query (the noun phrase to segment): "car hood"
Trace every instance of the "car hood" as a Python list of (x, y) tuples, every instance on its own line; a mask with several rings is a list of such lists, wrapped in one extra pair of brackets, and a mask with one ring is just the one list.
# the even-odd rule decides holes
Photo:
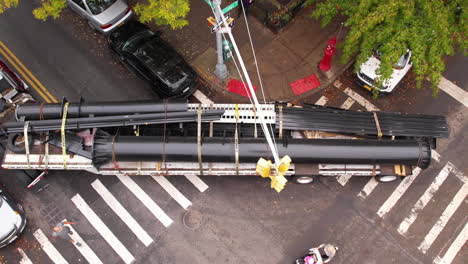
[(102, 25), (110, 23), (112, 23), (119, 20), (122, 16), (124, 16), (128, 6), (124, 1), (118, 0), (112, 5), (103, 12), (99, 14), (94, 16), (94, 19)]
[[(379, 59), (374, 56), (371, 56), (366, 62), (362, 64), (360, 68), (360, 72), (373, 80), (374, 80), (381, 75), (376, 73), (378, 68), (379, 68), (381, 63)], [(393, 69), (392, 75), (382, 84), (385, 86), (395, 86), (403, 77), (408, 70), (406, 65), (406, 67), (400, 70), (396, 69)]]
[(15, 225), (18, 221), (18, 215), (16, 214), (14, 209), (5, 201), (4, 200), (0, 208), (0, 241), (4, 239), (16, 228)]
[(165, 83), (172, 91), (175, 91), (185, 87), (184, 84), (191, 82), (195, 79), (195, 75), (191, 69), (179, 54), (167, 47), (165, 47), (166, 44), (160, 41), (152, 40), (154, 41), (149, 41), (139, 48), (137, 57), (145, 64), (151, 72), (159, 77), (161, 81)]

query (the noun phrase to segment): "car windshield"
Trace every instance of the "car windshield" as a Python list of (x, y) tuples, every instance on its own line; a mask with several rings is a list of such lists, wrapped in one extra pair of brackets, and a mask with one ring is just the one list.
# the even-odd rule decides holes
[(90, 10), (93, 15), (97, 15), (103, 12), (116, 2), (118, 0), (87, 0), (86, 2)]
[(3, 202), (3, 198), (0, 194), (0, 208), (1, 208), (4, 201)]
[(154, 36), (154, 32), (147, 30), (146, 30), (142, 32), (138, 34), (137, 34), (124, 43), (122, 47), (122, 51), (128, 52), (130, 53), (134, 53), (141, 45)]
[[(399, 58), (398, 62), (393, 65), (393, 68), (397, 69), (401, 69), (405, 67), (408, 62), (409, 56), (409, 51)], [(382, 54), (378, 49), (375, 53), (376, 57), (380, 60), (380, 57)]]
[(183, 83), (188, 79), (188, 74), (182, 65), (183, 62), (179, 55), (170, 48), (164, 44), (164, 42), (154, 38), (152, 41), (148, 41), (138, 47), (132, 54), (140, 61), (155, 75), (166, 85), (173, 90), (178, 90)]

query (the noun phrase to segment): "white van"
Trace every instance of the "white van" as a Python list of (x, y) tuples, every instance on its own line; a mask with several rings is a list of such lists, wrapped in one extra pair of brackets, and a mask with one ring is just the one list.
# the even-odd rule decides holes
[(361, 86), (370, 91), (376, 90), (380, 93), (388, 93), (392, 92), (397, 85), (408, 72), (412, 66), (411, 59), (411, 52), (409, 49), (403, 56), (402, 55), (396, 64), (395, 62), (393, 72), (389, 79), (385, 80), (382, 87), (377, 87), (374, 85), (375, 81), (379, 76), (376, 72), (380, 66), (379, 51), (376, 51), (375, 55), (370, 57), (366, 62), (361, 65), (359, 70), (357, 73), (358, 81)]

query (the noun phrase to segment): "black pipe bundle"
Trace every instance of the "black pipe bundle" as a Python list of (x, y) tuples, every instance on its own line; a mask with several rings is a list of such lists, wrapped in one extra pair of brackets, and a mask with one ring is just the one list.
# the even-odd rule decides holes
[[(67, 114), (68, 118), (79, 118), (81, 117), (118, 115), (155, 113), (174, 112), (186, 112), (188, 107), (186, 102), (164, 102), (143, 101), (139, 102), (110, 102), (88, 103), (70, 103), (68, 107)], [(16, 106), (15, 115), (17, 120), (27, 120), (60, 119), (62, 116), (63, 104), (24, 104)]]
[[(380, 128), (380, 132), (385, 136), (401, 136), (418, 137), (447, 138), (449, 134), (447, 121), (444, 116), (426, 115), (396, 113), (380, 112), (365, 112), (345, 110), (327, 107), (309, 106), (303, 108), (291, 107), (285, 107), (282, 109), (283, 129), (294, 130), (312, 130), (336, 133), (377, 136)], [(276, 127), (279, 127), (280, 116), (277, 112)]]
[[(415, 165), (425, 169), (429, 166), (431, 159), (431, 152), (430, 145), (426, 141), (410, 140), (368, 140), (318, 139), (314, 140), (308, 139), (287, 139), (287, 141), (276, 139), (279, 156), (289, 155), (295, 164), (301, 163), (362, 164), (396, 164)], [(197, 137), (173, 137), (169, 138), (142, 136), (138, 137), (132, 136), (112, 136), (100, 130), (95, 137), (93, 152), (93, 163), (97, 168), (107, 163), (113, 159), (117, 161), (159, 161), (163, 160), (174, 161), (197, 162), (198, 156)], [(201, 145), (202, 161), (207, 162), (235, 162), (235, 144), (233, 138), (204, 138)], [(249, 162), (256, 163), (260, 157), (271, 159), (271, 154), (264, 139), (242, 138), (239, 141), (239, 162)]]
[[(187, 112), (173, 112), (161, 113), (139, 114), (127, 115), (109, 116), (74, 118), (67, 118), (65, 124), (65, 129), (77, 129), (94, 128), (111, 127), (126, 126), (150, 124), (175, 123), (184, 122), (196, 122), (198, 118), (197, 112), (185, 111)], [(51, 119), (49, 120), (37, 120), (29, 121), (28, 131), (33, 132), (38, 132), (56, 130), (61, 129), (62, 119)], [(20, 133), (24, 131), (25, 121), (20, 121), (18, 122), (8, 122), (4, 124), (3, 128), (6, 133)], [(201, 120), (206, 121), (219, 120), (223, 114), (225, 110), (205, 110), (201, 115)]]

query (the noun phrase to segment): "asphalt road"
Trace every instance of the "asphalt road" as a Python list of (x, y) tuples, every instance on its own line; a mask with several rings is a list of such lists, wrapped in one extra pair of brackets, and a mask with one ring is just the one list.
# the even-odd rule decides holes
[[(305, 186), (290, 184), (280, 195), (270, 189), (268, 181), (259, 178), (217, 177), (205, 177), (201, 179), (209, 188), (202, 192), (185, 177), (176, 177), (168, 179), (192, 205), (187, 211), (162, 186), (149, 176), (135, 177), (134, 182), (174, 221), (169, 227), (165, 226), (122, 181), (112, 176), (98, 176), (85, 172), (52, 172), (41, 185), (44, 189), (26, 190), (23, 185), (27, 180), (20, 171), (0, 171), (0, 181), (25, 207), (29, 222), (26, 232), (16, 243), (0, 251), (0, 263), (18, 263), (21, 257), (16, 248), (21, 248), (34, 263), (52, 263), (46, 250), (42, 249), (34, 233), (41, 229), (50, 239), (51, 227), (63, 218), (76, 222), (74, 227), (103, 263), (123, 263), (121, 255), (124, 250), (115, 250), (102, 235), (104, 227), (95, 228), (88, 215), (81, 212), (75, 202), (78, 194), (139, 263), (292, 263), (295, 258), (304, 254), (308, 248), (324, 242), (335, 242), (340, 248), (335, 263), (432, 263), (435, 259), (444, 257), (462, 232), (467, 220), (466, 194), (460, 192), (466, 189), (466, 150), (467, 112), (464, 106), (443, 92), (435, 99), (426, 84), (424, 90), (416, 90), (410, 75), (393, 94), (375, 100), (353, 84), (354, 77), (349, 71), (322, 93), (306, 100), (313, 103), (325, 96), (327, 105), (341, 107), (349, 97), (347, 87), (382, 110), (447, 115), (451, 129), (451, 138), (439, 142), (432, 166), (420, 174), (411, 182), (395, 182), (375, 185), (370, 189), (368, 178), (353, 178), (343, 184), (332, 178), (323, 178), (311, 185)], [(11, 10), (0, 16), (0, 39), (58, 101), (64, 96), (71, 100), (77, 100), (81, 97), (90, 101), (135, 100), (152, 99), (157, 97), (146, 84), (113, 60), (103, 37), (90, 31), (85, 22), (67, 11), (57, 20), (45, 22), (34, 20), (31, 15), (32, 4), (23, 0), (18, 9)], [(100, 181), (130, 213), (153, 241), (147, 247), (113, 211), (93, 187), (96, 180)], [(406, 232), (399, 232), (400, 223), (412, 214), (415, 204), (430, 187), (450, 162), (449, 175), (424, 208), (419, 208), (417, 220)], [(464, 57), (449, 59), (446, 78), (458, 83), (466, 91), (466, 77), (460, 69), (467, 65)], [(71, 244), (50, 240), (58, 252), (70, 263), (86, 262), (85, 256)], [(425, 254), (419, 248), (435, 226), (443, 228)], [(458, 204), (446, 225), (441, 226), (439, 220), (447, 210)], [(466, 247), (457, 254), (453, 263), (462, 263), (467, 257)], [(362, 101), (354, 100), (349, 109), (366, 110)], [(187, 212), (191, 215), (186, 223), (196, 229), (185, 228), (183, 220)]]

